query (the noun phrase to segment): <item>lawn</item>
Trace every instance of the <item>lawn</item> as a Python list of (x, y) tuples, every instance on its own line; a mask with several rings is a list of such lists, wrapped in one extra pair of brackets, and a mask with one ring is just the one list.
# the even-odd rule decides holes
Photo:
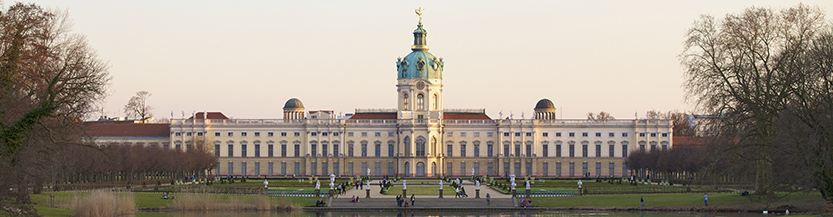
[[(644, 198), (645, 203), (645, 207), (680, 207), (703, 206), (703, 194), (695, 193), (689, 193), (687, 194), (647, 194), (643, 195), (635, 194), (611, 195), (596, 195), (550, 198), (533, 198), (541, 207), (640, 207), (640, 197)], [(753, 208), (756, 207), (764, 207), (765, 203), (751, 201), (753, 198), (741, 196), (733, 193), (714, 193), (709, 195), (709, 206), (716, 206), (747, 207)], [(823, 201), (818, 193), (796, 193), (785, 197), (778, 201), (777, 204), (771, 204), (770, 207), (776, 207), (780, 204), (811, 203), (818, 202), (823, 204)]]
[[(409, 195), (413, 194), (414, 195), (434, 195), (439, 196), (439, 186), (409, 186), (407, 189), (407, 194)], [(402, 195), (402, 185), (399, 186), (394, 186), (390, 188), (386, 195)], [(455, 197), (455, 192), (453, 188), (448, 186), (443, 186), (443, 197)], [(466, 189), (468, 194), (473, 197), (475, 189), (472, 187)]]

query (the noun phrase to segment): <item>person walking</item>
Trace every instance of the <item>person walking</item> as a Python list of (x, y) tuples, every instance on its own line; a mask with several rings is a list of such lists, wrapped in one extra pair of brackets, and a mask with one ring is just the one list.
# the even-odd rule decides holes
[(490, 205), (490, 195), (488, 192), (486, 196), (487, 206)]
[(708, 206), (708, 195), (704, 193), (704, 202), (705, 206)]
[(411, 201), (411, 206), (413, 207), (415, 204), (415, 196), (413, 193), (410, 199)]
[(644, 207), (644, 199), (641, 195), (640, 202), (642, 207)]

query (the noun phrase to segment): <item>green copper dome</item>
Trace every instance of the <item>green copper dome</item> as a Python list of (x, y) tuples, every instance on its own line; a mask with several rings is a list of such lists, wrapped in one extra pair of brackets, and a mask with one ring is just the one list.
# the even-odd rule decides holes
[(438, 58), (428, 52), (427, 38), (427, 33), (420, 21), (420, 23), (415, 31), (414, 29), (414, 44), (411, 48), (413, 52), (409, 54), (404, 58), (399, 58), (396, 63), (397, 65), (398, 79), (416, 78), (429, 79), (442, 79), (442, 72), (444, 65), (442, 58)]

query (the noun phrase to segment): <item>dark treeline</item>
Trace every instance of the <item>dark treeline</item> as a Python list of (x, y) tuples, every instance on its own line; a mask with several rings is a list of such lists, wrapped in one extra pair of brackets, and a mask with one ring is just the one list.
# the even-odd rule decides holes
[(699, 148), (685, 148), (657, 150), (650, 151), (640, 150), (630, 153), (628, 157), (627, 162), (629, 168), (635, 176), (642, 178), (650, 178), (654, 180), (677, 180), (692, 179), (696, 178), (696, 174), (704, 167), (706, 149), (697, 147)]
[(129, 183), (138, 180), (167, 179), (173, 179), (193, 176), (202, 178), (207, 176), (206, 170), (215, 167), (217, 163), (216, 157), (212, 154), (199, 148), (190, 148), (185, 151), (155, 147), (112, 145), (99, 149), (79, 146), (67, 146), (56, 162), (53, 181), (57, 184), (94, 182), (120, 182), (125, 181)]

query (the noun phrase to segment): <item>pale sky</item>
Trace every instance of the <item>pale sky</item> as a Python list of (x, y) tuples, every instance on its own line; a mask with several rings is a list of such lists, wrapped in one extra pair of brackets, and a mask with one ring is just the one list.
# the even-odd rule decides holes
[[(110, 66), (112, 79), (107, 100), (102, 105), (107, 116), (123, 116), (123, 107), (135, 92), (145, 90), (153, 94), (148, 101), (156, 118), (181, 118), (182, 112), (219, 111), (233, 118), (271, 119), (282, 118), (282, 106), (289, 98), (298, 97), (308, 110), (333, 110), (337, 113), (353, 113), (355, 108), (396, 108), (396, 58), (409, 54), (418, 18), (413, 9), (424, 7), (423, 24), (428, 33), (429, 52), (444, 59), (444, 108), (484, 108), (492, 118), (499, 118), (498, 112), (520, 118), (522, 111), (529, 119), (537, 100), (548, 97), (557, 106), (559, 118), (583, 119), (588, 112), (605, 111), (620, 119), (643, 118), (648, 110), (694, 110), (692, 103), (685, 100), (682, 68), (678, 59), (686, 31), (699, 16), (705, 14), (722, 17), (729, 13), (736, 14), (751, 6), (779, 9), (791, 7), (800, 3), (821, 8), (830, 20), (833, 1), (756, 0), (752, 1), (701, 0), (695, 1), (288, 1), (144, 0), (140, 1), (84, 0), (37, 0), (38, 5), (68, 11), (75, 24), (73, 31), (86, 35), (89, 43)], [(2, 1), (5, 7), (14, 1)]]

